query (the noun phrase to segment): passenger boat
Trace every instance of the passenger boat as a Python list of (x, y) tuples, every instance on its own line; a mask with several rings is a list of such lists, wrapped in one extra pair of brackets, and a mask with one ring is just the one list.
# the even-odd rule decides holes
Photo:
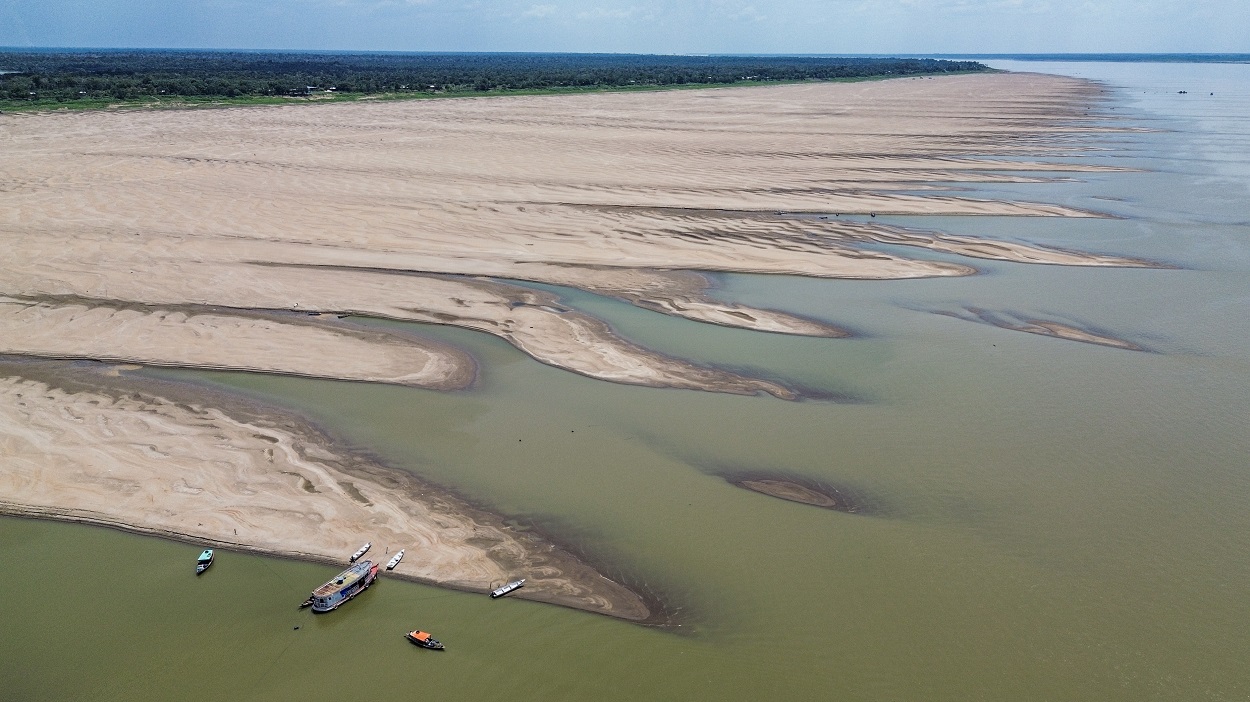
[(437, 650), (444, 650), (444, 645), (428, 633), (420, 630), (416, 630), (406, 634), (404, 637), (414, 644), (428, 649)]
[(525, 579), (520, 579), (508, 583), (494, 590), (490, 594), (491, 599), (498, 598), (506, 595), (522, 587), (525, 583)]
[(349, 563), (354, 563), (366, 553), (371, 547), (371, 542), (367, 542), (349, 558)]
[(386, 566), (386, 570), (390, 571), (394, 569), (399, 563), (402, 559), (404, 555), (405, 551), (402, 549), (396, 554), (387, 562)]
[(379, 567), (370, 560), (363, 560), (351, 566), (312, 592), (310, 599), (313, 612), (327, 612), (333, 610), (369, 587), (376, 579)]
[(197, 560), (196, 573), (198, 575), (202, 573), (212, 565), (214, 561), (214, 551), (211, 549), (205, 549), (200, 555)]

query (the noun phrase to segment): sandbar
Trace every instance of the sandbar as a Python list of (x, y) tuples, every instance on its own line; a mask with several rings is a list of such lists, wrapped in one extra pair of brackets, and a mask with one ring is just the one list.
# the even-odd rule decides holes
[(508, 528), (500, 519), (406, 473), (329, 447), (315, 429), (298, 419), (271, 412), (240, 419), (218, 407), (177, 402), (152, 393), (135, 379), (98, 377), (96, 390), (63, 387), (7, 374), (0, 384), (0, 513), (97, 524), (204, 545), (337, 564), (367, 540), (391, 552), (408, 549), (394, 576), (482, 593), (501, 582), (523, 576), (528, 580), (520, 596), (637, 621), (651, 618), (651, 609), (643, 599), (540, 537)]
[[(0, 352), (30, 356), (268, 372), (452, 390), (472, 380), (471, 356), (411, 333), (371, 331), (338, 319), (346, 314), (461, 327), (501, 338), (540, 362), (600, 381), (800, 400), (802, 392), (775, 381), (709, 367), (647, 349), (535, 283), (571, 287), (695, 322), (834, 340), (849, 333), (835, 322), (719, 299), (714, 273), (740, 273), (876, 280), (957, 277), (976, 273), (970, 262), (925, 259), (925, 251), (1031, 264), (1138, 267), (1153, 264), (1124, 257), (902, 227), (870, 215), (1103, 217), (1098, 211), (1039, 202), (979, 198), (951, 189), (961, 183), (1041, 183), (1116, 170), (1067, 159), (1092, 151), (1093, 136), (1124, 130), (1088, 109), (1103, 89), (1086, 80), (1026, 74), (978, 74), (930, 79), (712, 90), (310, 105), (209, 110), (0, 115), (0, 250)], [(99, 523), (181, 540), (334, 563), (365, 541), (411, 549), (399, 575), (478, 592), (509, 577), (527, 576), (524, 596), (639, 621), (653, 620), (658, 607), (547, 540), (517, 531), (453, 494), (346, 449), (305, 421), (274, 410), (255, 410), (200, 387), (161, 385), (129, 375), (13, 362), (0, 379), (0, 512)], [(766, 474), (743, 479), (746, 489), (832, 509), (848, 505), (836, 491)], [(1078, 336), (1057, 323), (1032, 320), (1028, 332)]]

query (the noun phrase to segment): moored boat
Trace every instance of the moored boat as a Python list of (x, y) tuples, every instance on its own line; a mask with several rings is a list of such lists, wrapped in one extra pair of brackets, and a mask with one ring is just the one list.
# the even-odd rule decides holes
[(444, 645), (428, 633), (420, 630), (416, 630), (406, 634), (405, 638), (414, 644), (428, 649), (437, 650), (444, 650)]
[(371, 546), (371, 542), (367, 542), (359, 549), (349, 558), (349, 562), (354, 563), (370, 550)]
[(379, 567), (370, 560), (365, 560), (351, 566), (312, 592), (310, 597), (313, 612), (329, 612), (369, 587), (376, 579)]
[(520, 579), (508, 583), (494, 590), (490, 594), (490, 598), (498, 598), (506, 595), (522, 587), (525, 583), (525, 579)]
[(394, 569), (399, 563), (402, 559), (404, 555), (405, 551), (402, 549), (396, 554), (387, 562), (386, 566), (386, 570), (390, 571)]
[(196, 574), (199, 575), (209, 568), (214, 563), (214, 551), (211, 549), (205, 549), (200, 555), (197, 560), (196, 569)]

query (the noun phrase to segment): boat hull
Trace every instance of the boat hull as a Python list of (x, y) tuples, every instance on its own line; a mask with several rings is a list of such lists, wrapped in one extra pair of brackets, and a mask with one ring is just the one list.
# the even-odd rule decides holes
[[(368, 568), (359, 578), (343, 585), (340, 589), (324, 592), (327, 587), (336, 583), (332, 580), (313, 594), (311, 608), (316, 613), (324, 613), (332, 611), (362, 592), (372, 585), (376, 581), (378, 566), (364, 560), (363, 565)], [(336, 580), (341, 579), (354, 569), (350, 569), (339, 576)]]
[(424, 640), (416, 638), (410, 633), (405, 635), (405, 638), (410, 642), (417, 646), (430, 650), (446, 650), (443, 644), (432, 637)]

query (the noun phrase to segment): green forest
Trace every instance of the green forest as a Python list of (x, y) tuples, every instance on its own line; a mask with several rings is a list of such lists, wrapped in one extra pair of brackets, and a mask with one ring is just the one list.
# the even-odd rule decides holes
[(421, 95), (505, 92), (547, 92), (594, 89), (651, 88), (767, 82), (822, 81), (989, 70), (977, 62), (927, 59), (777, 56), (687, 56), (604, 54), (461, 53), (338, 53), (140, 50), (0, 50), (0, 102), (8, 106), (122, 102), (148, 102), (171, 98), (235, 100), (321, 95)]

